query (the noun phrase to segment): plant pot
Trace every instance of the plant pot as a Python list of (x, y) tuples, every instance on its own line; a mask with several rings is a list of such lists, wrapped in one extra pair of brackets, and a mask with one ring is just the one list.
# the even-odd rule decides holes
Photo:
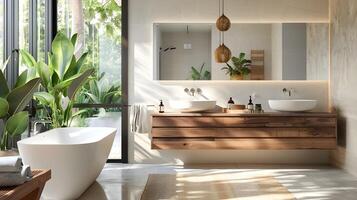
[(231, 77), (230, 75), (230, 80), (243, 80), (244, 76), (243, 78), (243, 75), (232, 75)]

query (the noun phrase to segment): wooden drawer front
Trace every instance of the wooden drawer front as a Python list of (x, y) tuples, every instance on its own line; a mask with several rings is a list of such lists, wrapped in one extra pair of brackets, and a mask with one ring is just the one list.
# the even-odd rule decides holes
[(163, 117), (153, 117), (153, 127), (217, 127), (332, 127), (336, 126), (336, 118), (320, 117), (169, 117), (165, 116)]
[(219, 129), (215, 128), (153, 128), (151, 133), (152, 135), (152, 137), (176, 137), (174, 138), (181, 137), (215, 137), (216, 133)]
[(313, 138), (327, 137), (328, 138), (336, 138), (336, 131), (335, 127), (314, 127), (312, 128), (275, 128), (276, 130), (276, 137), (290, 137)]
[(217, 147), (216, 142), (212, 139), (207, 138), (205, 139), (170, 139), (157, 139), (153, 138), (151, 144), (151, 148), (154, 149), (217, 149)]
[(244, 123), (244, 118), (240, 117), (154, 117), (153, 120), (153, 127), (233, 127), (238, 125)]
[(245, 150), (254, 149), (332, 149), (336, 148), (336, 140), (333, 138), (272, 138), (268, 139), (233, 139), (235, 140), (229, 139), (217, 139), (216, 144), (218, 149), (247, 149)]
[(271, 117), (269, 121), (266, 124), (267, 127), (335, 127), (337, 122), (335, 118), (331, 118), (325, 117), (324, 118), (320, 117), (277, 117)]
[(323, 149), (327, 150), (336, 148), (336, 140), (332, 138), (281, 138), (259, 139), (260, 140), (254, 139), (213, 139), (215, 140), (209, 139), (155, 139), (155, 137), (152, 141), (152, 149), (217, 149), (232, 149), (243, 150), (266, 149), (274, 150), (285, 149)]
[(253, 138), (258, 138), (281, 137), (335, 137), (335, 128), (325, 127), (327, 128), (152, 128), (152, 137), (171, 137), (180, 138), (184, 137), (189, 138), (208, 137), (225, 138), (229, 137)]

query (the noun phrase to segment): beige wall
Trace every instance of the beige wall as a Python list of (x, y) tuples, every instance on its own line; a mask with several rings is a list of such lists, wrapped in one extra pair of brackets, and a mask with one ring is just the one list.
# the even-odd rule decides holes
[[(158, 104), (159, 99), (163, 99), (166, 104), (169, 99), (187, 98), (183, 91), (184, 87), (200, 87), (208, 98), (217, 100), (219, 105), (225, 105), (230, 95), (242, 103), (247, 103), (249, 94), (255, 93), (257, 97), (255, 101), (263, 104), (264, 110), (269, 111), (267, 100), (273, 98), (284, 98), (281, 91), (283, 87), (295, 88), (296, 92), (293, 97), (318, 99), (320, 105), (316, 110), (322, 111), (327, 110), (328, 88), (328, 81), (304, 82), (295, 81), (283, 82), (266, 81), (260, 82), (255, 81), (241, 82), (218, 81), (208, 82), (181, 82), (177, 81), (167, 82), (153, 81), (153, 65), (154, 61), (153, 46), (153, 22), (203, 22), (214, 23), (217, 17), (217, 0), (129, 0), (129, 104), (137, 103)], [(217, 162), (234, 163), (327, 163), (329, 152), (321, 151), (238, 151), (234, 150), (228, 151), (216, 150), (200, 151), (155, 151), (150, 149), (150, 142), (147, 134), (135, 134), (129, 133), (129, 160), (133, 163), (203, 163)], [(233, 22), (328, 22), (328, 0), (226, 0), (226, 13)]]
[(307, 24), (307, 36), (306, 40), (307, 44), (306, 70), (306, 76), (307, 80), (329, 80), (329, 24), (316, 23), (318, 24)]
[(339, 116), (339, 128), (338, 132), (340, 149), (335, 155), (334, 159), (339, 162), (339, 164), (353, 174), (357, 175), (357, 95), (356, 91), (357, 81), (357, 12), (357, 0), (330, 0), (331, 20), (331, 67), (330, 71), (331, 99), (332, 105), (338, 110)]

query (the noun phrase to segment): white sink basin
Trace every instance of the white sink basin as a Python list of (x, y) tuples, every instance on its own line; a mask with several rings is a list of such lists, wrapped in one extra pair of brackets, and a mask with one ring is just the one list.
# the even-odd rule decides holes
[(269, 104), (270, 108), (277, 111), (294, 112), (298, 112), (309, 111), (315, 108), (317, 101), (315, 100), (309, 100), (302, 99), (298, 100), (269, 100)]
[(208, 111), (214, 109), (216, 106), (216, 101), (202, 100), (174, 100), (169, 102), (172, 108), (181, 112), (197, 112)]

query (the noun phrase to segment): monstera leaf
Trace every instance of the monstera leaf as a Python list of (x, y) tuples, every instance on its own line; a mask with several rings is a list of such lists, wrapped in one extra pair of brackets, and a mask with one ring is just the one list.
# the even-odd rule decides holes
[(5, 125), (5, 127), (6, 133), (10, 135), (11, 136), (15, 136), (20, 135), (27, 129), (29, 121), (28, 114), (28, 112), (19, 112), (10, 117), (7, 121)]

